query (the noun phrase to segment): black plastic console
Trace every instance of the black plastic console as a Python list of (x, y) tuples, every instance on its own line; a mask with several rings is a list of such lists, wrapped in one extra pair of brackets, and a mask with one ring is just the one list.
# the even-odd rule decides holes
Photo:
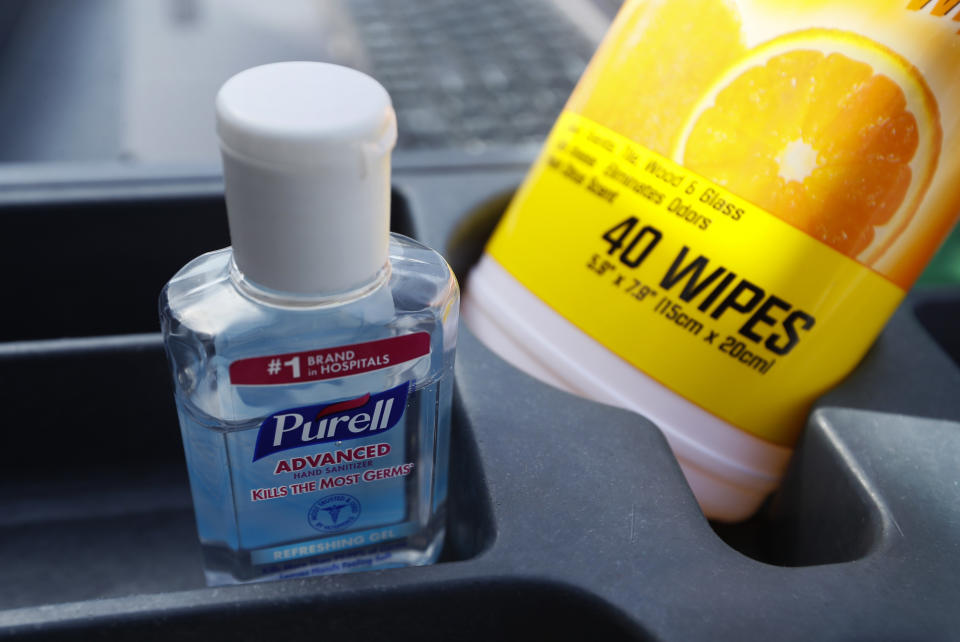
[[(1, 208), (0, 283), (6, 296), (0, 327), (0, 377), (5, 425), (0, 455), (0, 635), (26, 639), (251, 640), (618, 640), (948, 640), (960, 637), (960, 289), (913, 293), (856, 372), (817, 405), (781, 490), (750, 523), (714, 527), (702, 516), (665, 441), (654, 425), (637, 415), (573, 397), (533, 380), (494, 356), (463, 327), (457, 361), (449, 523), (442, 561), (434, 566), (213, 589), (204, 586), (172, 392), (157, 329), (156, 296), (163, 282), (190, 257), (228, 243), (222, 197), (216, 189), (184, 195), (151, 193), (73, 202), (7, 204)], [(443, 251), (463, 279), (524, 171), (508, 166), (444, 171), (415, 170), (395, 175), (394, 227)]]

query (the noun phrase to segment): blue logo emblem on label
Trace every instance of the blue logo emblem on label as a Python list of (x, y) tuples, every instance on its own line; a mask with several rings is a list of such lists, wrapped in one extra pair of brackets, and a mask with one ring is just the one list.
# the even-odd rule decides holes
[(322, 532), (331, 532), (343, 530), (357, 521), (361, 511), (361, 505), (355, 497), (345, 494), (337, 494), (325, 497), (314, 503), (307, 513), (308, 522), (315, 529)]
[(284, 450), (323, 443), (361, 438), (388, 430), (397, 424), (405, 411), (410, 381), (386, 391), (341, 401), (290, 409), (273, 414), (261, 423), (254, 451), (253, 461)]

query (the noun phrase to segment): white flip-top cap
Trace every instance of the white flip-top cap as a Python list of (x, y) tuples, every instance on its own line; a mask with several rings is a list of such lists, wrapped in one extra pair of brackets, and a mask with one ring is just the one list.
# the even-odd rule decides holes
[(229, 224), (235, 264), (247, 280), (264, 288), (303, 295), (325, 295), (354, 289), (370, 282), (387, 263), (389, 237), (390, 153), (396, 141), (396, 119), (388, 93), (377, 81), (358, 71), (336, 65), (313, 62), (286, 62), (255, 67), (239, 73), (224, 84), (216, 99), (217, 128), (222, 150)]

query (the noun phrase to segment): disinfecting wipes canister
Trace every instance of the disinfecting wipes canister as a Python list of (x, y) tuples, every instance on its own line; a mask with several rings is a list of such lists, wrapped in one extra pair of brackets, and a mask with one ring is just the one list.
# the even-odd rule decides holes
[(570, 391), (646, 414), (664, 430), (707, 516), (730, 521), (748, 517), (778, 481), (813, 401), (853, 370), (952, 226), (960, 209), (960, 156), (952, 153), (960, 130), (960, 4), (955, 0), (635, 0), (626, 3), (555, 125), (539, 157), (499, 225), (469, 281), (464, 315), (478, 336), (515, 365)]

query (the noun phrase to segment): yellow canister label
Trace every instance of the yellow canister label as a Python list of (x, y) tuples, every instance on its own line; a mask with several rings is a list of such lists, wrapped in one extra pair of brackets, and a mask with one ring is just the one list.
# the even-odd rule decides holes
[(528, 289), (588, 335), (676, 393), (735, 426), (776, 444), (792, 446), (812, 402), (854, 368), (960, 214), (960, 155), (950, 152), (960, 140), (960, 83), (956, 82), (960, 51), (960, 2), (949, 0), (627, 0), (490, 243), (487, 252)]
[(777, 444), (792, 445), (812, 401), (844, 376), (859, 361), (905, 292), (886, 278), (699, 175), (642, 146), (578, 114), (564, 112), (549, 138), (545, 149), (486, 250), (518, 280), (569, 321), (645, 373), (706, 410), (747, 431)]

